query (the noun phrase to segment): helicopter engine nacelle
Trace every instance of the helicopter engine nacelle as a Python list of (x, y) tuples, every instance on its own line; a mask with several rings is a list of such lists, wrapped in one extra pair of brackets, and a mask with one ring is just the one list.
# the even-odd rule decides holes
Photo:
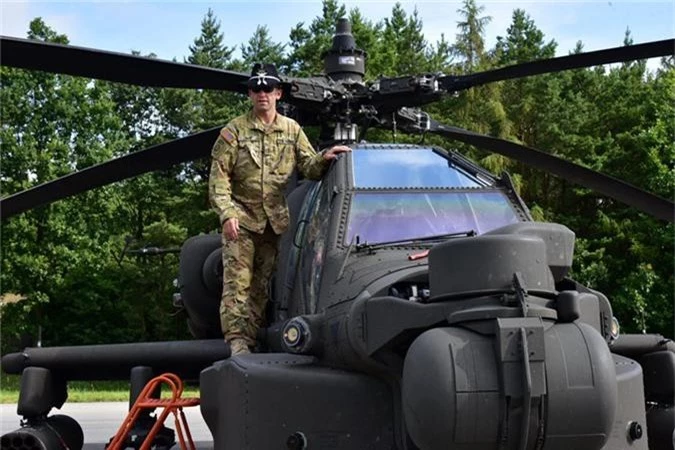
[(193, 236), (184, 243), (181, 250), (178, 282), (180, 290), (181, 303), (188, 315), (188, 326), (193, 336), (199, 339), (204, 339), (221, 337), (219, 314), (218, 311), (223, 281), (222, 276), (223, 272), (222, 265), (221, 236), (217, 234)]
[(476, 450), (500, 448), (589, 449), (602, 449), (613, 430), (618, 401), (617, 375), (613, 358), (602, 336), (590, 326), (583, 323), (555, 324), (544, 330), (544, 322), (537, 318), (495, 319), (495, 335), (483, 335), (458, 327), (436, 328), (423, 333), (412, 344), (405, 359), (402, 383), (402, 400), (407, 430), (414, 442), (423, 450), (449, 449), (460, 450)]

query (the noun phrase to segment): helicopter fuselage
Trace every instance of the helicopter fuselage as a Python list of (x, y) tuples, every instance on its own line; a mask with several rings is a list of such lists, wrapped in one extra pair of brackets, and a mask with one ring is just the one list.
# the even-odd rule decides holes
[(151, 343), (128, 352), (124, 345), (95, 346), (87, 353), (78, 348), (32, 349), (2, 358), (5, 371), (25, 372), (26, 388), (35, 394), (19, 403), (19, 414), (43, 416), (66, 399), (64, 380), (120, 378), (144, 365), (158, 371), (173, 366), (183, 377), (200, 379), (202, 413), (218, 449), (268, 448), (403, 449), (573, 448), (582, 449), (648, 448), (646, 428), (658, 443), (668, 439), (673, 406), (657, 387), (664, 380), (643, 375), (643, 368), (675, 364), (667, 345), (639, 337), (623, 347), (618, 339), (608, 298), (566, 277), (573, 261), (574, 233), (562, 225), (534, 222), (507, 175), (497, 178), (454, 152), (426, 146), (389, 144), (359, 144), (335, 162), (320, 182), (303, 181), (290, 188), (287, 197), (292, 226), (281, 237), (277, 269), (270, 287), (269, 326), (259, 334), (260, 353), (231, 357), (221, 337), (218, 314), (222, 284), (221, 235), (202, 235), (187, 239), (181, 251), (177, 304), (187, 312), (189, 329), (198, 338), (211, 340), (191, 343)]

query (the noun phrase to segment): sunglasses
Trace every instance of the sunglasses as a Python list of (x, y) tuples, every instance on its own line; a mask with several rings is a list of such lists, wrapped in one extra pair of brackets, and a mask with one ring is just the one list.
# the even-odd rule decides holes
[(262, 85), (257, 85), (250, 87), (250, 90), (255, 93), (265, 92), (266, 93), (270, 93), (274, 90), (276, 86), (261, 84)]

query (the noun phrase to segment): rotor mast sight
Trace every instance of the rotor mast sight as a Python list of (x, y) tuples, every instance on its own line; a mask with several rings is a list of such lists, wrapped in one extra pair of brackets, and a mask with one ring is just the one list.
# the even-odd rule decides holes
[[(322, 54), (324, 61), (324, 70), (329, 79), (344, 86), (348, 92), (355, 88), (360, 88), (364, 87), (363, 79), (365, 71), (366, 52), (356, 47), (356, 43), (351, 31), (351, 25), (348, 19), (340, 18), (336, 25), (336, 32), (333, 38), (332, 47)], [(341, 107), (334, 128), (333, 137), (334, 141), (356, 141), (358, 132), (357, 125), (351, 121), (351, 111), (349, 102), (345, 102), (343, 107)]]

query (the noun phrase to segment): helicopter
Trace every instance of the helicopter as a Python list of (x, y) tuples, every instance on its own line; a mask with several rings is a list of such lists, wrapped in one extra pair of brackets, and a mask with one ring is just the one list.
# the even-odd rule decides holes
[[(547, 171), (669, 222), (675, 220), (673, 203), (615, 179), (532, 148), (440, 123), (419, 108), (445, 96), (487, 83), (571, 69), (674, 54), (675, 39), (553, 58), (467, 75), (428, 74), (364, 81), (366, 54), (357, 47), (348, 20), (339, 19), (331, 48), (324, 54), (324, 76), (282, 79), (288, 111), (304, 125), (321, 125), (321, 141), (349, 143), (353, 151), (336, 159), (321, 181), (292, 180), (286, 196), (292, 225), (281, 237), (277, 268), (270, 286), (267, 327), (258, 334), (259, 353), (231, 357), (219, 327), (218, 308), (222, 286), (221, 237), (215, 233), (190, 237), (181, 248), (175, 305), (186, 312), (189, 330), (197, 340), (27, 349), (1, 358), (4, 372), (22, 375), (17, 413), (24, 418), (20, 428), (1, 437), (2, 449), (82, 449), (82, 431), (74, 420), (49, 413), (66, 402), (68, 380), (130, 379), (132, 399), (153, 376), (168, 370), (187, 380), (199, 380), (202, 413), (217, 449), (548, 449), (671, 449), (675, 439), (675, 343), (658, 335), (620, 334), (608, 297), (567, 277), (574, 257), (575, 233), (562, 224), (535, 222), (507, 173), (497, 177), (455, 151), (428, 145), (366, 143), (361, 130), (367, 126), (439, 135), (495, 152)], [(2, 65), (148, 86), (212, 89), (246, 92), (246, 74), (82, 48), (0, 37)], [(106, 184), (207, 156), (219, 127), (112, 160), (1, 199), (2, 219)], [(137, 449), (147, 436), (147, 424), (131, 431), (126, 444)], [(164, 430), (152, 444), (169, 449), (174, 442), (171, 430)]]

